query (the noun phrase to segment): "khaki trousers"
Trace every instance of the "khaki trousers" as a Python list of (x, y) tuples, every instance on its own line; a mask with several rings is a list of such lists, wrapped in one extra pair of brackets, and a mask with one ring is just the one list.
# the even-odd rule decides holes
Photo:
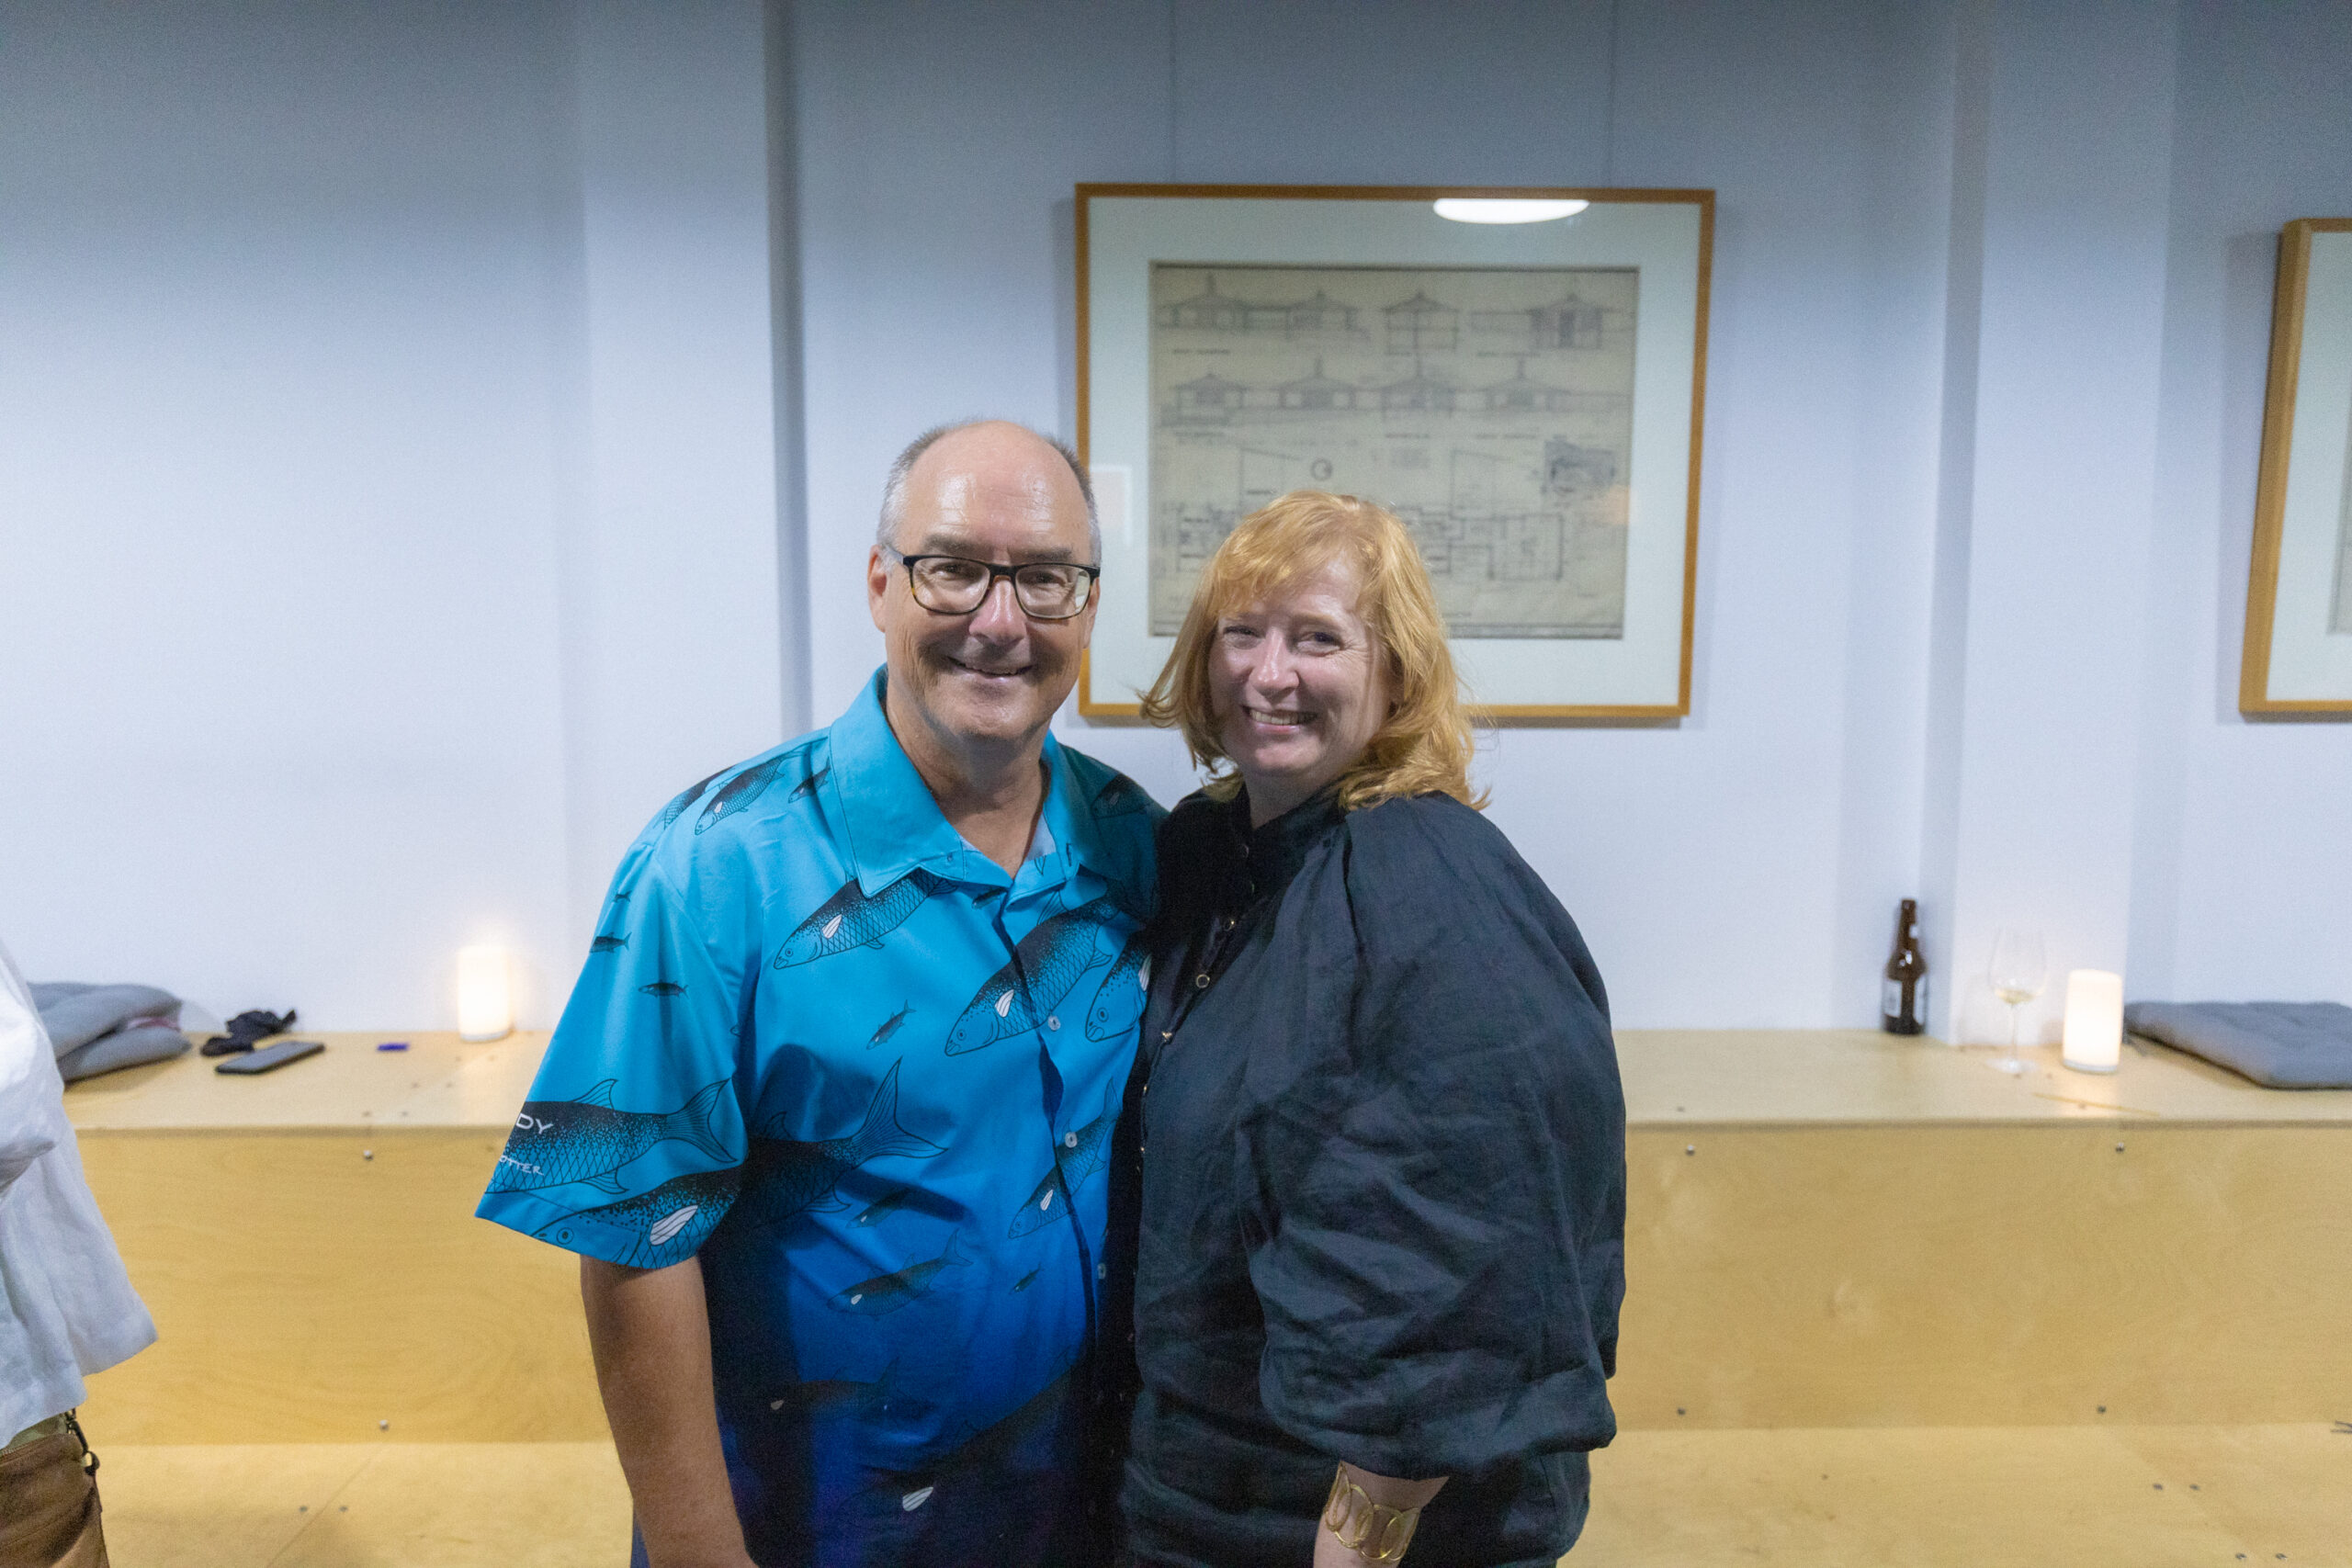
[(101, 1510), (95, 1480), (85, 1461), (85, 1449), (76, 1426), (0, 1450), (0, 1568), (109, 1568), (101, 1527)]

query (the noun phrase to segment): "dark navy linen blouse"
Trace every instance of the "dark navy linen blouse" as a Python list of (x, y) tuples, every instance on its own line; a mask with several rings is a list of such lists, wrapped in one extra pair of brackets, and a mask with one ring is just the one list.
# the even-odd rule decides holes
[(1396, 1477), (1453, 1479), (1426, 1510), (1408, 1561), (1421, 1567), (1551, 1563), (1575, 1541), (1588, 1508), (1588, 1453), (1615, 1433), (1608, 1395), (1623, 1287), (1624, 1109), (1602, 984), (1572, 919), (1499, 831), (1470, 807), (1434, 795), (1341, 813), (1326, 795), (1252, 832), (1245, 804), (1193, 795), (1163, 823), (1158, 846), (1163, 911), (1155, 929), (1143, 1048), (1126, 1096), (1113, 1200), (1113, 1266), (1135, 1268), (1132, 1310), (1136, 1382), (1122, 1500), (1138, 1564), (1305, 1564), (1337, 1460)]

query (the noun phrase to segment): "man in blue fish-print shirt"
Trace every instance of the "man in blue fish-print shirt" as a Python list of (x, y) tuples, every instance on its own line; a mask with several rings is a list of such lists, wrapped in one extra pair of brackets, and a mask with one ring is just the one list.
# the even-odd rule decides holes
[(1108, 1154), (1147, 984), (1138, 930), (1153, 901), (1155, 805), (1130, 780), (1054, 740), (1047, 723), (1071, 689), (1093, 623), (1100, 541), (1085, 473), (1067, 448), (1015, 425), (980, 422), (925, 434), (891, 468), (866, 584), (887, 664), (834, 725), (691, 785), (660, 813), (624, 857), (584, 966), (479, 1213), (582, 1255), (582, 1286), (602, 1393), (636, 1511), (638, 1564), (1081, 1566), (1108, 1561), (1114, 1505), (1092, 1429)]

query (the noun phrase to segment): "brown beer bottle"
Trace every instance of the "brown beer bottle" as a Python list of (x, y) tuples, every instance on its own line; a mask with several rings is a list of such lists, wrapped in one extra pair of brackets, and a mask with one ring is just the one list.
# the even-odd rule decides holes
[(1920, 947), (1916, 899), (1902, 900), (1893, 952), (1883, 970), (1882, 1027), (1885, 1032), (1901, 1035), (1917, 1035), (1924, 1032), (1927, 1011), (1927, 967)]

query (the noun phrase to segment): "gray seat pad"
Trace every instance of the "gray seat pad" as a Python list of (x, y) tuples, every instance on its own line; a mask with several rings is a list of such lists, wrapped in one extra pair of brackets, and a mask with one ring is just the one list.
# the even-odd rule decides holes
[(2352, 1089), (2352, 1007), (2332, 1002), (2179, 1003), (2141, 1002), (2125, 1008), (2126, 1029), (2214, 1062), (2267, 1087), (2284, 1089)]
[(139, 984), (31, 983), (29, 988), (43, 1025), (51, 1036), (62, 1077), (70, 1082), (99, 1073), (175, 1055), (189, 1049), (189, 1043), (177, 1026), (181, 999), (160, 988)]

